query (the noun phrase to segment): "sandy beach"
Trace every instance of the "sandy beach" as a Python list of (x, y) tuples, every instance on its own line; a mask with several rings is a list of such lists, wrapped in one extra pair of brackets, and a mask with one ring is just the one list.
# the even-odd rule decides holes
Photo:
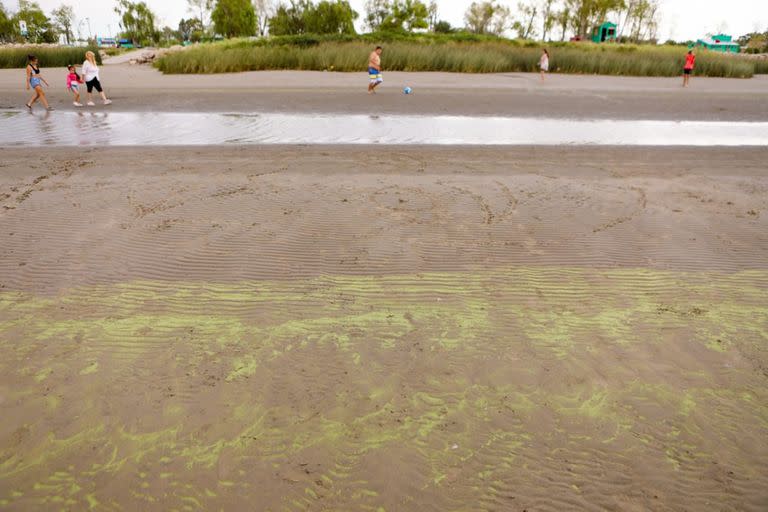
[[(3, 510), (433, 510), (544, 511), (577, 510), (764, 510), (768, 505), (768, 200), (768, 148), (477, 147), (216, 146), (208, 147), (0, 148), (0, 505)], [(409, 110), (394, 90), (373, 98), (354, 92), (358, 80), (333, 88), (322, 74), (280, 74), (285, 90), (269, 90), (277, 74), (243, 74), (246, 95), (225, 76), (157, 78), (152, 69), (108, 66), (104, 83), (121, 73), (137, 77), (135, 88), (114, 87), (115, 109), (259, 109), (357, 112), (376, 107), (394, 113), (438, 113), (448, 108), (475, 115), (580, 115), (591, 105), (603, 105), (598, 116), (748, 120), (768, 120), (765, 81), (705, 81), (687, 96), (663, 80), (555, 76), (545, 92), (536, 91), (532, 77), (402, 77), (438, 92), (410, 97), (419, 107)], [(0, 73), (0, 104), (9, 108), (21, 98), (6, 71)], [(286, 84), (311, 77), (318, 88), (308, 93)]]
[[(385, 72), (385, 84), (375, 99), (361, 93), (367, 85), (367, 74), (294, 71), (257, 72), (211, 75), (164, 75), (150, 67), (123, 64), (102, 66), (102, 83), (115, 104), (109, 106), (112, 111), (259, 112), (361, 113), (579, 118), (748, 121), (765, 121), (768, 117), (768, 76), (762, 75), (747, 80), (706, 78), (694, 78), (691, 88), (683, 90), (681, 79), (566, 75), (551, 75), (545, 84), (539, 84), (539, 75), (520, 73), (481, 75)], [(24, 70), (0, 70), (0, 109), (22, 109), (29, 96), (24, 89)], [(48, 90), (57, 109), (75, 110), (65, 88), (66, 70), (42, 68), (53, 88)], [(404, 96), (401, 90), (407, 85), (414, 89), (414, 95)]]

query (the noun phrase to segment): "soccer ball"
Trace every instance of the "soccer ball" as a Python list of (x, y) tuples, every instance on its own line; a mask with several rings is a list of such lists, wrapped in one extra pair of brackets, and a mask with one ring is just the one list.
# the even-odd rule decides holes
[(411, 87), (405, 87), (403, 91), (404, 93), (404, 94), (408, 95), (412, 93), (413, 91)]

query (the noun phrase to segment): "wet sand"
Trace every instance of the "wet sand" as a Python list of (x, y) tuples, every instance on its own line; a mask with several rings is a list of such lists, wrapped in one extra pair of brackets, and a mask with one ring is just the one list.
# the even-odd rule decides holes
[[(185, 112), (285, 112), (414, 114), (619, 119), (753, 121), (768, 120), (768, 76), (760, 75), (748, 80), (694, 77), (691, 88), (683, 89), (679, 78), (652, 78), (566, 75), (551, 75), (545, 84), (540, 84), (538, 75), (521, 73), (478, 75), (442, 73), (411, 73), (385, 72), (385, 82), (376, 98), (366, 95), (367, 74), (287, 71), (207, 75), (163, 75), (149, 66), (109, 65), (102, 67), (102, 83), (115, 103), (108, 108), (113, 111)], [(0, 70), (0, 109), (21, 109), (30, 96), (23, 88), (24, 80), (23, 70)], [(52, 86), (48, 91), (56, 108), (73, 110), (70, 95), (64, 90), (66, 70), (42, 68)], [(401, 92), (407, 84), (416, 92), (408, 97)]]
[(766, 148), (494, 148), (212, 147), (208, 148), (1, 149), (0, 174), (0, 508), (7, 510), (427, 510), (764, 510), (768, 505), (768, 181)]

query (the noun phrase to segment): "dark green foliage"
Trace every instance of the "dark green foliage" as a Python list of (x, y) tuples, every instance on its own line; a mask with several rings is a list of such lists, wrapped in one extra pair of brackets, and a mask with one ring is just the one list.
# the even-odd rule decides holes
[(216, 33), (229, 38), (233, 37), (252, 36), (255, 34), (257, 21), (255, 12), (250, 0), (217, 0), (211, 16), (213, 21)]
[(15, 33), (18, 29), (19, 20), (24, 20), (27, 24), (28, 31), (27, 40), (32, 43), (55, 43), (58, 39), (58, 34), (53, 26), (50, 19), (44, 14), (38, 3), (27, 0), (19, 0), (19, 10), (11, 20)]
[(275, 36), (309, 34), (355, 34), (354, 21), (358, 17), (358, 13), (353, 10), (347, 0), (339, 0), (331, 1), (325, 0), (315, 3), (308, 0), (292, 0), (290, 4), (280, 4), (275, 14), (269, 21), (270, 34)]
[(143, 45), (150, 45), (155, 44), (161, 39), (161, 33), (156, 26), (156, 18), (154, 14), (144, 1), (136, 2), (132, 2), (129, 0), (118, 0), (117, 5), (114, 10), (120, 17), (120, 25), (122, 29), (121, 36)]

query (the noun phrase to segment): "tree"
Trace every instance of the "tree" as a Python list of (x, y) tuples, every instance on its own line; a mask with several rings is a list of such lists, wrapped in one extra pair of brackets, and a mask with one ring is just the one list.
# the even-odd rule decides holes
[(74, 11), (72, 7), (63, 3), (59, 8), (55, 9), (51, 12), (55, 25), (59, 32), (65, 36), (67, 44), (71, 44), (71, 41), (75, 38), (72, 29), (74, 22)]
[(357, 12), (353, 10), (347, 0), (338, 0), (332, 1), (324, 0), (315, 5), (310, 3), (309, 8), (304, 11), (304, 22), (305, 28), (308, 33), (319, 34), (355, 34), (354, 21), (359, 16)]
[(366, 24), (374, 31), (411, 31), (415, 29), (428, 29), (430, 25), (430, 18), (436, 15), (437, 9), (436, 4), (430, 7), (420, 0), (367, 0), (366, 5)]
[(174, 29), (166, 25), (161, 31), (163, 43), (167, 45), (171, 45), (172, 43), (182, 41), (182, 36), (180, 31)]
[(178, 32), (181, 37), (182, 41), (188, 41), (199, 42), (202, 38), (204, 34), (204, 29), (198, 18), (193, 17), (188, 19), (181, 19), (178, 26)]
[(538, 5), (534, 2), (531, 1), (527, 3), (518, 2), (518, 10), (521, 17), (520, 19), (514, 22), (512, 28), (516, 30), (520, 39), (529, 39), (535, 37), (534, 26), (534, 22), (538, 13)]
[(768, 31), (762, 33), (755, 31), (756, 32), (749, 33), (742, 36), (737, 39), (738, 44), (748, 53), (764, 53), (768, 52)]
[(433, 32), (438, 33), (450, 33), (454, 32), (454, 29), (449, 22), (444, 20), (440, 20), (434, 25)]
[(378, 31), (391, 11), (390, 0), (366, 0), (366, 24), (373, 32)]
[(561, 31), (561, 36), (560, 40), (565, 41), (566, 34), (568, 26), (570, 22), (570, 8), (566, 6), (564, 8), (556, 12), (554, 16), (556, 22)]
[(147, 45), (156, 44), (162, 35), (156, 26), (156, 18), (154, 14), (144, 1), (138, 2), (132, 2), (129, 0), (118, 0), (117, 5), (114, 10), (120, 17), (120, 26), (122, 30), (121, 36), (143, 45)]
[(307, 2), (291, 0), (291, 4), (279, 4), (274, 15), (269, 19), (269, 33), (276, 36), (283, 35), (293, 35), (306, 33), (306, 28), (304, 22), (304, 14)]
[(622, 5), (618, 11), (619, 20), (623, 17), (623, 22), (619, 29), (619, 36), (622, 37), (628, 28), (627, 39), (634, 41), (639, 41), (645, 39), (655, 39), (659, 21), (658, 18), (659, 8), (657, 0), (630, 0), (625, 4)]
[(202, 26), (204, 31), (207, 25), (207, 21), (211, 13), (213, 6), (213, 0), (187, 0), (189, 12), (196, 14), (201, 26)]
[(473, 2), (465, 13), (464, 18), (467, 29), (471, 32), (477, 34), (488, 34), (501, 35), (508, 27), (511, 14), (509, 8), (491, 1), (484, 1), (482, 2)]
[(548, 37), (556, 22), (556, 13), (554, 9), (555, 0), (542, 0), (541, 5), (542, 31), (542, 41), (547, 41)]
[(435, 27), (439, 21), (439, 16), (438, 7), (436, 1), (432, 0), (429, 4), (427, 9), (428, 13), (427, 19), (428, 25), (428, 30), (435, 33)]
[(305, 0), (303, 1), (292, 1), (290, 5), (283, 4), (279, 5), (275, 14), (269, 21), (269, 30), (272, 35), (319, 34), (355, 34), (354, 21), (359, 14), (353, 10), (347, 0), (324, 0), (316, 4)]
[(15, 26), (11, 17), (5, 9), (4, 5), (0, 1), (0, 42), (9, 42), (13, 41), (16, 37), (16, 33)]
[(226, 37), (235, 37), (250, 36), (254, 35), (256, 28), (256, 15), (253, 6), (249, 0), (217, 0), (216, 4), (211, 16), (216, 32)]
[(19, 10), (11, 21), (13, 25), (18, 26), (20, 20), (26, 21), (28, 33), (27, 37), (31, 42), (38, 43), (53, 43), (57, 42), (58, 36), (50, 21), (37, 3), (29, 0), (19, 0)]
[(384, 30), (395, 31), (411, 31), (415, 29), (428, 29), (428, 23), (429, 11), (427, 5), (420, 0), (394, 0), (390, 5), (390, 11), (388, 15), (384, 20), (380, 28)]
[(275, 14), (275, 7), (272, 0), (253, 0), (253, 5), (257, 20), (257, 34), (262, 37), (266, 35), (269, 27), (269, 21)]
[(571, 17), (571, 24), (578, 36), (585, 38), (596, 24), (604, 22), (609, 12), (618, 11), (623, 8), (625, 4), (624, 0), (566, 0), (566, 4), (569, 10)]

